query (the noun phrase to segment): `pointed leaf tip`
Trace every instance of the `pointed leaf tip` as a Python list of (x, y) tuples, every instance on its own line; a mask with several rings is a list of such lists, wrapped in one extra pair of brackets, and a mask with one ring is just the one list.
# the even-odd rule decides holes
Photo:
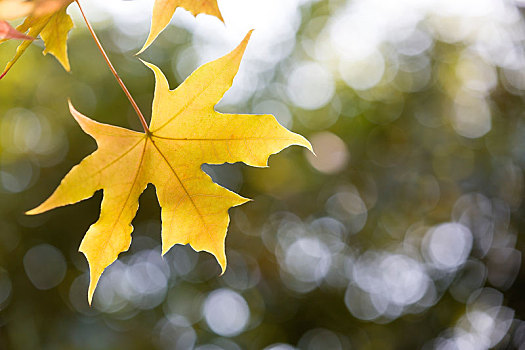
[(88, 293), (87, 297), (89, 306), (92, 307), (92, 304), (93, 298), (97, 283), (94, 284), (94, 286), (92, 282), (90, 279), (90, 284), (89, 286)]
[(220, 266), (221, 270), (220, 276), (223, 276), (226, 270), (227, 266), (227, 261), (225, 253), (224, 249), (223, 252), (224, 253), (217, 255), (213, 252), (209, 252), (213, 255), (214, 255), (217, 261)]
[(317, 156), (314, 150), (312, 145), (309, 141), (309, 140), (303, 137), (304, 141), (300, 146), (304, 147), (310, 151), (313, 155), (317, 157)]
[(98, 128), (104, 127), (102, 126), (104, 125), (100, 123), (93, 120), (79, 112), (75, 108), (69, 99), (68, 101), (69, 111), (75, 120), (79, 125), (83, 131), (94, 138), (96, 137), (94, 131)]
[(68, 104), (69, 110), (71, 114), (75, 120), (80, 126), (83, 130), (87, 132), (84, 128), (84, 125), (86, 125), (89, 118), (88, 118), (76, 110), (71, 101), (72, 100), (68, 100)]
[(178, 7), (184, 8), (195, 16), (202, 14), (214, 16), (224, 23), (224, 21), (216, 0), (183, 1), (181, 0), (155, 0), (153, 10), (150, 31), (145, 43), (141, 50), (135, 55), (138, 55), (145, 51), (168, 25)]
[(32, 209), (25, 212), (24, 214), (27, 215), (35, 215), (41, 213), (36, 209), (39, 207), (36, 207)]
[(158, 71), (160, 72), (160, 69), (155, 65), (146, 61), (141, 59), (142, 58), (138, 58), (144, 65), (153, 71), (153, 72)]
[(93, 271), (91, 265), (90, 266), (90, 270), (91, 268), (90, 275), (90, 280), (89, 285), (87, 299), (88, 297), (88, 303), (91, 308), (92, 304), (94, 293), (99, 281), (100, 277), (102, 273), (98, 274), (98, 277)]
[(254, 29), (252, 29), (247, 32), (249, 33), (247, 33), (239, 46), (243, 45), (243, 43), (245, 47), (246, 46), (251, 38), (252, 35), (254, 31)]

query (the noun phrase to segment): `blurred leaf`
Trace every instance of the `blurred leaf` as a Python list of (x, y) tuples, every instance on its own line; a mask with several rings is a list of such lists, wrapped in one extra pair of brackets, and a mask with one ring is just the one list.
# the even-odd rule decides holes
[(166, 78), (157, 66), (145, 64), (155, 72), (156, 84), (150, 132), (145, 134), (105, 124), (98, 123), (82, 115), (70, 106), (71, 112), (84, 131), (96, 139), (99, 149), (76, 166), (68, 173), (54, 193), (43, 204), (27, 213), (36, 214), (91, 197), (95, 191), (101, 189), (105, 191), (100, 218), (88, 231), (80, 248), (89, 261), (91, 278), (88, 298), (91, 303), (94, 290), (104, 269), (117, 259), (119, 253), (127, 250), (131, 244), (132, 220), (138, 207), (138, 198), (149, 182), (156, 186), (162, 213), (162, 222), (164, 234), (162, 240), (164, 254), (174, 245), (190, 243), (196, 251), (208, 251), (215, 256), (224, 272), (226, 265), (224, 242), (229, 221), (228, 208), (246, 203), (246, 199), (214, 183), (199, 167), (204, 163), (217, 164), (242, 161), (249, 165), (261, 167), (266, 166), (268, 157), (291, 145), (300, 145), (311, 149), (309, 142), (304, 138), (285, 129), (270, 115), (243, 115), (221, 114), (214, 111), (213, 107), (230, 87), (237, 71), (250, 36), (251, 31), (236, 49), (229, 54), (200, 68), (175, 90), (170, 91)]
[[(63, 6), (53, 12), (48, 12), (42, 16), (41, 11), (36, 12), (28, 16), (22, 24), (17, 27), (18, 32), (26, 33), (30, 36), (36, 38), (39, 34), (43, 40), (46, 47), (43, 52), (45, 56), (48, 52), (57, 58), (67, 72), (70, 70), (69, 60), (67, 53), (67, 37), (69, 32), (73, 27), (73, 23), (70, 17), (66, 12), (67, 6)], [(24, 41), (17, 49), (14, 57), (6, 66), (0, 78), (6, 75), (19, 58), (23, 55), (33, 41)], [(66, 3), (69, 4), (71, 0)]]
[(0, 39), (8, 39), (29, 40), (33, 40), (33, 38), (17, 31), (6, 21), (4, 21), (0, 20)]
[(156, 0), (154, 4), (152, 20), (150, 32), (146, 42), (143, 47), (139, 52), (140, 53), (147, 49), (156, 38), (166, 27), (169, 23), (177, 8), (181, 7), (191, 12), (195, 16), (202, 13), (214, 16), (224, 22), (222, 16), (218, 7), (217, 0), (203, 0), (199, 1), (187, 0)]
[(37, 17), (49, 14), (56, 11), (72, 2), (72, 0), (35, 0), (31, 1), (21, 0), (0, 0), (0, 20), (10, 20), (28, 16), (31, 15)]

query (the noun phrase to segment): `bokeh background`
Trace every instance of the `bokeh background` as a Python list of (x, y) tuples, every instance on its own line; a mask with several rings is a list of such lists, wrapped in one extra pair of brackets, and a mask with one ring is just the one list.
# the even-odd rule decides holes
[[(252, 27), (255, 32), (234, 85), (216, 109), (235, 113), (273, 113), (283, 125), (310, 138), (318, 157), (294, 146), (270, 158), (270, 168), (260, 169), (237, 164), (202, 167), (217, 182), (255, 201), (229, 211), (232, 219), (226, 242), (229, 266), (222, 278), (216, 260), (208, 253), (196, 253), (188, 246), (176, 246), (162, 258), (160, 254), (160, 210), (152, 185), (141, 196), (131, 248), (103, 273), (91, 309), (87, 303), (88, 265), (77, 249), (85, 232), (98, 216), (102, 192), (87, 201), (34, 217), (23, 214), (47, 197), (71, 167), (95, 149), (95, 142), (81, 131), (67, 111), (68, 97), (81, 112), (99, 121), (141, 130), (137, 117), (103, 62), (74, 4), (69, 7), (76, 25), (68, 40), (72, 72), (67, 74), (52, 56), (42, 56), (42, 43), (37, 40), (0, 84), (0, 349), (283, 349), (525, 349), (525, 274), (522, 270), (525, 222), (523, 170), (525, 166), (525, 30), (522, 1), (502, 0), (218, 0), (226, 25), (212, 17), (178, 10), (171, 25), (141, 57), (162, 67), (173, 88), (201, 64), (229, 52)], [(153, 75), (134, 55), (147, 37), (153, 1), (90, 0), (82, 2), (114, 64), (145, 114), (149, 117), (153, 91)], [(13, 56), (17, 42), (0, 45), (0, 63)]]

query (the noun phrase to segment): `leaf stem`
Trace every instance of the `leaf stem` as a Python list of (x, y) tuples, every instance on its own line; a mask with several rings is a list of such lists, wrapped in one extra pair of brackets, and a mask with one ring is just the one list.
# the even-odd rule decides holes
[(108, 66), (111, 71), (133, 107), (138, 116), (144, 130), (146, 134), (150, 134), (150, 132), (146, 121), (143, 115), (135, 101), (128, 90), (109, 59), (99, 40), (85, 14), (80, 4), (79, 0), (75, 0), (78, 6), (86, 24), (96, 44), (104, 58)]

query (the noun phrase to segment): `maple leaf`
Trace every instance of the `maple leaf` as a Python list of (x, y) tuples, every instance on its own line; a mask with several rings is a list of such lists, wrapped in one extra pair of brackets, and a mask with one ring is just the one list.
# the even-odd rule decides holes
[(0, 21), (0, 40), (3, 39), (7, 39), (30, 40), (34, 40), (34, 38), (28, 36), (15, 30), (7, 21), (1, 20)]
[(241, 162), (258, 167), (267, 166), (268, 157), (291, 145), (300, 145), (311, 149), (310, 143), (303, 137), (289, 131), (278, 123), (272, 115), (221, 114), (215, 111), (214, 106), (231, 86), (251, 34), (251, 31), (235, 50), (225, 56), (198, 68), (176, 90), (171, 90), (163, 73), (154, 65), (144, 62), (154, 73), (156, 82), (149, 133), (143, 133), (96, 122), (81, 114), (70, 105), (70, 111), (83, 130), (97, 141), (98, 149), (69, 171), (53, 194), (39, 206), (26, 214), (38, 214), (57, 207), (75, 203), (90, 197), (99, 189), (104, 190), (100, 216), (97, 222), (91, 226), (84, 237), (79, 249), (87, 258), (90, 268), (90, 282), (88, 297), (90, 304), (96, 286), (104, 269), (117, 259), (119, 253), (127, 251), (131, 243), (132, 221), (138, 208), (138, 198), (149, 182), (155, 186), (162, 211), (162, 253), (164, 254), (175, 244), (189, 244), (197, 251), (207, 251), (215, 256), (223, 271), (226, 267), (225, 238), (229, 220), (228, 209), (244, 203), (249, 200), (216, 184), (201, 169), (202, 163), (217, 164)]
[(142, 49), (136, 54), (139, 54), (146, 50), (161, 32), (166, 28), (178, 7), (182, 7), (190, 12), (195, 16), (202, 13), (214, 16), (224, 22), (216, 0), (155, 0), (153, 10), (152, 21), (149, 35)]
[[(35, 38), (40, 35), (45, 44), (44, 55), (50, 53), (55, 56), (62, 65), (66, 71), (70, 71), (70, 66), (67, 51), (67, 37), (69, 32), (73, 27), (73, 23), (66, 11), (67, 7), (73, 0), (54, 0), (29, 2), (8, 0), (0, 0), (0, 10), (2, 4), (16, 3), (21, 6), (25, 3), (34, 3), (30, 10), (27, 10), (29, 14), (21, 25), (16, 28), (17, 31), (24, 33), (31, 37)], [(14, 57), (6, 66), (3, 72), (0, 76), (0, 80), (6, 74), (27, 49), (31, 45), (32, 41), (26, 39), (17, 49)], [(20, 14), (15, 11), (14, 14)]]

